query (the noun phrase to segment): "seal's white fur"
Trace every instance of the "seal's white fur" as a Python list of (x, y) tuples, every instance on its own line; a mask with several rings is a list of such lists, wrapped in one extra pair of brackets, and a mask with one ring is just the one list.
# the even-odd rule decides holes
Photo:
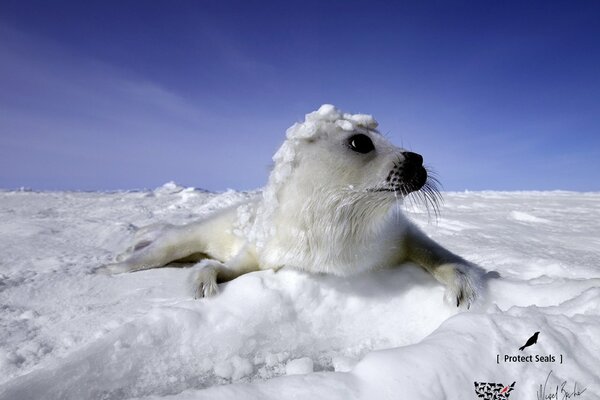
[[(377, 123), (370, 115), (344, 114), (331, 105), (326, 105), (307, 115), (304, 122), (295, 124), (287, 130), (285, 142), (273, 157), (274, 165), (267, 185), (261, 195), (246, 203), (234, 206), (207, 219), (183, 226), (164, 226), (140, 232), (137, 244), (130, 249), (124, 261), (106, 267), (113, 273), (125, 272), (158, 267), (194, 254), (206, 257), (193, 268), (193, 281), (197, 298), (217, 293), (217, 282), (232, 279), (246, 272), (262, 269), (276, 269), (286, 266), (311, 272), (344, 275), (400, 264), (404, 261), (412, 261), (421, 265), (448, 288), (447, 295), (453, 302), (470, 304), (480, 293), (481, 270), (432, 241), (405, 218), (399, 207), (399, 192), (389, 190), (389, 173), (394, 168), (400, 168), (406, 153), (390, 143), (376, 131)], [(348, 148), (348, 138), (358, 134), (367, 135), (376, 149), (363, 155)]]

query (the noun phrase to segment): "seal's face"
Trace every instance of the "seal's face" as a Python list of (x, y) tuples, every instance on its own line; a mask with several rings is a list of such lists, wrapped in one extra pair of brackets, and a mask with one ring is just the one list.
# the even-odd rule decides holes
[(420, 155), (395, 146), (377, 131), (377, 123), (371, 115), (343, 113), (331, 105), (323, 105), (319, 110), (306, 115), (305, 121), (294, 125), (287, 130), (285, 141), (273, 158), (275, 164), (263, 196), (275, 209), (278, 204), (286, 204), (294, 209), (303, 208), (309, 199), (314, 204), (325, 204), (337, 198), (343, 205), (364, 203), (372, 207), (387, 207), (413, 193), (411, 200), (417, 200), (437, 212), (437, 205), (440, 198), (435, 185), (435, 178), (431, 178), (423, 165), (423, 159)]
[(345, 190), (390, 193), (395, 197), (407, 195), (422, 188), (427, 181), (427, 172), (423, 165), (423, 159), (421, 155), (395, 147), (375, 130), (359, 129), (348, 131), (338, 128), (320, 134), (297, 144), (298, 151), (297, 168), (303, 170), (299, 176), (310, 176), (310, 182), (302, 182), (316, 189), (324, 189)]
[[(375, 191), (388, 191), (405, 195), (422, 188), (425, 184), (427, 180), (427, 172), (423, 165), (423, 157), (419, 154), (398, 149), (395, 153), (399, 153), (397, 160), (392, 163), (392, 167), (385, 179), (385, 183), (379, 187), (368, 188), (368, 190)], [(367, 154), (378, 151), (370, 137), (362, 132), (351, 136), (347, 139), (348, 147), (353, 151), (360, 154)]]

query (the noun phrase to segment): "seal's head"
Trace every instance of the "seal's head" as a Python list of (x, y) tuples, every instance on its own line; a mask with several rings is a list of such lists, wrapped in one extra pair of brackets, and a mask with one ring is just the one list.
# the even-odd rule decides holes
[(293, 180), (294, 196), (312, 196), (317, 192), (329, 193), (336, 192), (356, 193), (360, 192), (369, 193), (373, 196), (378, 195), (381, 201), (397, 201), (414, 192), (419, 192), (426, 205), (436, 205), (438, 197), (434, 178), (429, 179), (421, 155), (394, 146), (376, 130), (378, 124), (371, 115), (343, 113), (331, 105), (323, 105), (317, 111), (307, 114), (304, 122), (295, 124), (287, 130), (286, 140), (274, 157), (275, 166), (271, 174), (267, 191), (271, 188), (274, 192), (280, 189), (284, 181)]

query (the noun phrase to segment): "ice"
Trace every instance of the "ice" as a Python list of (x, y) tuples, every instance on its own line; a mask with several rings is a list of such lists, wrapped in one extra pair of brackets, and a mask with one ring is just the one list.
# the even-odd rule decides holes
[(288, 361), (285, 368), (286, 375), (296, 375), (307, 374), (313, 372), (314, 365), (312, 359), (308, 357), (304, 357), (302, 358), (296, 359)]
[[(489, 270), (497, 270), (503, 278), (490, 280), (486, 298), (467, 312), (443, 303), (444, 288), (415, 264), (343, 278), (288, 270), (254, 272), (220, 286), (221, 293), (213, 299), (194, 300), (188, 290), (186, 268), (164, 268), (114, 276), (94, 274), (94, 270), (131, 244), (132, 237), (140, 227), (156, 223), (184, 224), (261, 194), (230, 191), (218, 195), (169, 183), (158, 189), (138, 192), (96, 193), (0, 191), (0, 345), (0, 399), (243, 399), (320, 398), (325, 399), (474, 398), (473, 381), (516, 383), (510, 398), (536, 398), (539, 387), (548, 377), (548, 387), (586, 388), (580, 399), (600, 399), (600, 193), (555, 192), (488, 192), (446, 193), (439, 222), (431, 221), (422, 209), (407, 214), (435, 240)], [(522, 354), (562, 357), (563, 362), (497, 363), (497, 356)], [(538, 343), (520, 353), (518, 349), (535, 331), (540, 331)], [(322, 114), (329, 119), (336, 111), (327, 108)]]
[(513, 211), (510, 213), (510, 217), (518, 221), (533, 223), (549, 223), (550, 221), (546, 219), (537, 217), (531, 214), (523, 212), (517, 211)]

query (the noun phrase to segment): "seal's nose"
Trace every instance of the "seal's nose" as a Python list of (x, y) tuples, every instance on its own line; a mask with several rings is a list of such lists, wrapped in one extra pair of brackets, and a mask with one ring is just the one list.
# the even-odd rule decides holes
[(409, 166), (414, 167), (418, 167), (422, 166), (423, 162), (423, 157), (419, 154), (412, 152), (403, 152), (402, 154), (404, 157), (404, 163)]
[(402, 177), (407, 186), (411, 191), (418, 190), (426, 183), (427, 177), (427, 172), (423, 166), (423, 157), (419, 154), (411, 152), (403, 152), (404, 160), (402, 166)]

